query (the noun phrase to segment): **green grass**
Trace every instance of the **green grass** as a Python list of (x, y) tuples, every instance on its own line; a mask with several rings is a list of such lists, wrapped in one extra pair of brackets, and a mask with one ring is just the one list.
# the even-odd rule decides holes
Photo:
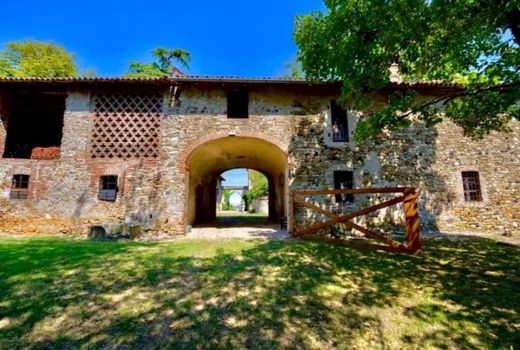
[(90, 349), (100, 348), (135, 349), (162, 348), (245, 348), (262, 349), (283, 348), (404, 349), (452, 348), (477, 349), (517, 349), (520, 342), (520, 250), (499, 245), (490, 240), (476, 239), (453, 242), (438, 239), (425, 241), (425, 254), (419, 258), (305, 242), (261, 241), (180, 241), (173, 243), (154, 244), (90, 242), (32, 238), (32, 239), (0, 239), (0, 349), (36, 348), (55, 349), (79, 348)]

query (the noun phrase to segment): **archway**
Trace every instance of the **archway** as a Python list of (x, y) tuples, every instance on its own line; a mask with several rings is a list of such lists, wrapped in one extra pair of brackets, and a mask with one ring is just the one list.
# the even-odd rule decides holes
[(268, 178), (269, 186), (269, 216), (271, 220), (277, 220), (286, 215), (285, 201), (286, 197), (286, 179), (287, 157), (281, 149), (272, 143), (259, 138), (230, 136), (211, 140), (201, 144), (192, 150), (186, 159), (186, 165), (189, 172), (189, 179), (187, 209), (187, 224), (214, 222), (216, 210), (216, 185), (220, 174), (227, 170), (237, 168), (245, 168), (258, 170)]
[[(246, 169), (232, 169), (222, 173), (219, 177), (220, 180), (218, 184), (216, 189), (217, 193), (217, 208), (224, 211), (239, 207), (246, 210), (244, 203), (246, 203), (244, 199), (249, 191), (247, 175), (248, 174)], [(241, 181), (243, 184), (245, 181), (245, 185), (231, 185), (226, 183), (230, 174), (234, 175), (233, 176), (233, 180), (230, 180), (230, 183), (234, 181)], [(241, 174), (231, 173), (235, 170), (245, 170), (245, 172)], [(235, 179), (237, 174), (240, 179)]]

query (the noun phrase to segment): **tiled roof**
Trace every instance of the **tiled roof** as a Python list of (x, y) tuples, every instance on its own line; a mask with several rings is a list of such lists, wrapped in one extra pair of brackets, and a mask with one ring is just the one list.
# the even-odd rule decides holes
[(256, 77), (251, 78), (247, 77), (227, 76), (188, 75), (179, 75), (172, 77), (167, 76), (161, 77), (133, 78), (129, 77), (65, 77), (61, 78), (33, 77), (0, 77), (0, 82), (47, 82), (51, 83), (72, 82), (200, 82), (268, 82), (291, 83), (311, 83), (303, 79)]
[(181, 81), (195, 82), (199, 81), (204, 82), (247, 82), (260, 83), (264, 82), (269, 83), (297, 83), (312, 84), (313, 82), (298, 78), (270, 77), (250, 77), (228, 76), (219, 76), (197, 75), (187, 75), (183, 76), (177, 76), (172, 79), (175, 81), (183, 82)]
[[(53, 78), (26, 77), (22, 78), (4, 77), (0, 77), (0, 83), (18, 83), (69, 84), (78, 83), (87, 84), (91, 83), (95, 84), (100, 83), (116, 83), (133, 84), (137, 83), (154, 84), (196, 83), (232, 83), (255, 84), (280, 84), (313, 85), (336, 85), (340, 83), (336, 82), (318, 82), (308, 81), (304, 79), (267, 77), (249, 77), (225, 76), (188, 75), (177, 75), (173, 77), (141, 78), (117, 77), (75, 77)], [(456, 83), (433, 82), (405, 82), (401, 83), (389, 83), (388, 87), (392, 89), (403, 89), (407, 88), (418, 89), (429, 89), (433, 88), (446, 89), (461, 89), (464, 87)]]
[(0, 77), (0, 82), (8, 82), (47, 83), (60, 83), (83, 82), (163, 82), (167, 82), (171, 79), (165, 76), (160, 78), (138, 78), (116, 77), (51, 77)]

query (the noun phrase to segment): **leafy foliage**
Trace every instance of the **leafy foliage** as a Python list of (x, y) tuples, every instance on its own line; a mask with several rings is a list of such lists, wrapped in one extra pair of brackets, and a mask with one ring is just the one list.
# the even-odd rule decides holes
[(300, 79), (304, 78), (304, 74), (302, 70), (302, 67), (299, 61), (288, 61), (285, 65), (285, 69), (286, 69), (283, 75), (284, 78), (287, 78)]
[[(327, 10), (297, 17), (295, 39), (299, 48), (298, 60), (309, 80), (342, 80), (342, 104), (367, 112), (369, 116), (359, 123), (355, 133), (358, 140), (379, 134), (383, 131), (407, 126), (414, 117), (420, 118), (430, 126), (442, 121), (443, 116), (450, 119), (463, 128), (465, 135), (478, 139), (493, 131), (505, 131), (511, 118), (520, 119), (520, 79), (519, 75), (520, 63), (519, 41), (520, 37), (520, 0), (390, 0), (386, 1), (348, 0), (324, 0)], [(425, 100), (411, 89), (390, 94), (388, 104), (382, 107), (375, 104), (366, 91), (382, 90), (389, 85), (389, 64), (398, 62), (405, 81), (440, 81), (461, 83), (463, 89)]]
[(250, 189), (244, 194), (243, 199), (246, 209), (247, 210), (254, 199), (260, 198), (268, 194), (268, 181), (266, 177), (262, 173), (252, 169), (249, 169), (248, 172), (249, 179)]
[(251, 200), (265, 196), (268, 192), (268, 181), (265, 175), (255, 170), (249, 169), (249, 180), (251, 188), (248, 190), (247, 195), (250, 200)]
[(222, 206), (222, 210), (227, 211), (232, 210), (232, 206), (230, 200), (232, 193), (230, 189), (226, 188), (224, 188), (222, 193), (223, 201)]
[(187, 68), (189, 68), (189, 63), (192, 55), (187, 51), (179, 48), (173, 49), (157, 48), (152, 51), (154, 62), (150, 63), (143, 63), (135, 61), (130, 62), (129, 71), (124, 75), (128, 77), (161, 77), (172, 73), (174, 67), (174, 63), (178, 63)]
[(25, 41), (11, 42), (7, 43), (4, 48), (0, 53), (0, 76), (9, 77), (71, 77), (79, 75), (77, 64), (74, 60), (74, 55), (66, 51), (64, 47), (54, 43), (31, 40), (23, 40)]

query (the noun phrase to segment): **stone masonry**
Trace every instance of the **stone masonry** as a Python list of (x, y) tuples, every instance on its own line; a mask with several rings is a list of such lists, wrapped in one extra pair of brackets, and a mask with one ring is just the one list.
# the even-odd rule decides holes
[[(0, 148), (2, 152), (10, 129), (10, 112), (6, 101), (10, 94), (21, 94), (28, 89), (35, 93), (61, 92), (66, 99), (59, 158), (43, 160), (10, 157), (0, 159), (0, 233), (62, 233), (84, 234), (90, 225), (124, 223), (142, 226), (146, 230), (176, 235), (185, 234), (187, 225), (196, 223), (197, 212), (196, 193), (202, 184), (210, 189), (215, 171), (222, 171), (220, 158), (230, 166), (259, 167), (268, 174), (276, 191), (278, 216), (287, 216), (291, 190), (334, 188), (334, 171), (348, 170), (353, 172), (354, 187), (414, 186), (419, 189), (420, 215), (423, 231), (496, 232), (520, 236), (520, 124), (511, 123), (512, 133), (493, 134), (478, 143), (463, 137), (459, 128), (446, 121), (431, 130), (416, 122), (412, 127), (357, 146), (350, 137), (348, 142), (333, 142), (330, 103), (337, 97), (338, 87), (333, 84), (312, 84), (296, 80), (257, 80), (185, 77), (169, 79), (149, 79), (101, 78), (41, 80), (5, 79), (0, 81)], [(123, 91), (138, 95), (154, 90), (163, 97), (157, 158), (92, 158), (91, 153), (95, 108), (92, 96), (97, 93), (117, 94)], [(228, 118), (227, 92), (238, 88), (248, 90), (248, 118)], [(464, 201), (462, 171), (478, 171), (482, 200), (471, 202)], [(99, 176), (118, 175), (118, 191), (115, 201), (98, 200)], [(11, 199), (12, 179), (15, 174), (31, 175), (27, 199)], [(383, 198), (359, 198), (352, 204), (338, 204), (332, 198), (314, 199), (323, 206), (346, 210)], [(401, 212), (399, 208), (383, 211), (379, 216), (368, 218), (369, 224), (398, 223)], [(203, 153), (208, 142), (217, 142), (220, 153), (207, 153), (206, 164), (194, 164), (205, 157)], [(432, 84), (419, 90), (424, 96), (439, 94), (445, 86)], [(350, 134), (361, 114), (348, 110), (348, 127)], [(244, 147), (232, 148), (234, 141), (249, 144), (254, 155), (248, 155)], [(303, 222), (310, 219), (307, 212), (299, 210), (297, 219)], [(385, 91), (376, 96), (384, 101)]]

